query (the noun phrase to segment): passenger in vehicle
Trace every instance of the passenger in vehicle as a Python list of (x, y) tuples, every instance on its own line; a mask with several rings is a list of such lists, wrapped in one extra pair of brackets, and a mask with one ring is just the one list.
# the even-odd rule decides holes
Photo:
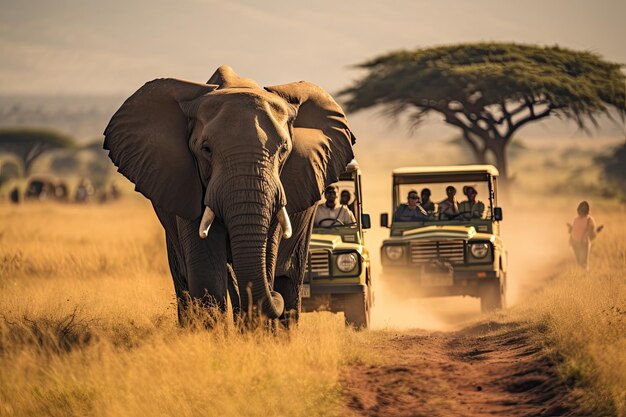
[(429, 219), (428, 213), (424, 209), (419, 203), (419, 197), (416, 190), (410, 190), (407, 196), (407, 204), (400, 204), (398, 208), (395, 212), (393, 216), (393, 221), (395, 222), (424, 221)]
[(351, 204), (350, 201), (352, 198), (351, 192), (348, 190), (341, 190), (340, 204), (343, 205), (347, 206), (350, 211), (354, 214), (355, 214), (354, 204), (354, 200)]
[(420, 193), (421, 197), (421, 201), (420, 203), (422, 207), (426, 210), (430, 217), (433, 217), (436, 210), (436, 204), (430, 200), (431, 192), (432, 191), (428, 188), (423, 188)]
[(467, 200), (460, 203), (459, 206), (459, 212), (463, 219), (480, 219), (484, 218), (485, 210), (485, 205), (481, 201), (477, 200), (476, 201), (477, 193), (476, 189), (472, 186), (463, 186), (463, 193), (467, 196)]
[(440, 220), (447, 220), (455, 218), (459, 213), (459, 205), (455, 197), (456, 193), (456, 187), (449, 185), (451, 186), (446, 187), (446, 192), (447, 198), (444, 200), (438, 203), (438, 216)]
[(314, 225), (326, 227), (355, 224), (356, 221), (351, 211), (345, 205), (337, 204), (337, 198), (338, 186), (333, 184), (325, 188), (324, 194), (326, 201), (318, 205), (315, 214)]

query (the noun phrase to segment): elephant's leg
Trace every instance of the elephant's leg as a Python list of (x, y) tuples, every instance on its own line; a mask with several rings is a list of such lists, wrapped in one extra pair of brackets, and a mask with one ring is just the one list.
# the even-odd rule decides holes
[(293, 235), (291, 239), (281, 241), (279, 249), (278, 259), (274, 289), (282, 295), (285, 303), (285, 311), (281, 319), (284, 324), (289, 325), (293, 321), (297, 322), (301, 308), (301, 303), (300, 290), (306, 270), (309, 243), (312, 230), (312, 224), (315, 211), (315, 206), (308, 210), (290, 215), (293, 231)]
[(200, 224), (200, 218), (192, 221), (177, 217), (178, 233), (185, 261), (185, 268), (190, 295), (193, 300), (198, 301), (205, 307), (218, 307), (222, 312), (226, 310), (227, 283), (228, 279), (227, 266), (227, 232), (223, 224), (219, 221), (215, 221), (211, 227), (208, 237), (204, 239), (200, 238), (198, 232)]
[(184, 311), (187, 307), (189, 295), (188, 285), (186, 275), (184, 258), (178, 237), (178, 229), (175, 215), (167, 212), (155, 206), (154, 207), (156, 214), (165, 230), (166, 246), (169, 266), (173, 281), (177, 302), (179, 323), (183, 324)]
[(174, 248), (174, 245), (166, 234), (166, 243), (169, 267), (173, 279), (176, 297), (177, 299), (177, 306), (179, 323), (183, 322), (184, 313), (187, 307), (188, 307), (189, 295), (187, 282), (184, 271), (184, 263), (177, 254)]

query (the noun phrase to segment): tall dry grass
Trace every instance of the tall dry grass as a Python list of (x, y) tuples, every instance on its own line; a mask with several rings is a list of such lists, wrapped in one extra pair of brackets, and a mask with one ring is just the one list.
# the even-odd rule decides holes
[(623, 220), (625, 213), (623, 207), (613, 206), (597, 210), (594, 214), (606, 227), (593, 244), (589, 272), (584, 271), (575, 264), (571, 253), (550, 279), (546, 280), (541, 291), (525, 296), (526, 300), (504, 316), (508, 320), (528, 321), (542, 331), (537, 335), (558, 361), (562, 376), (573, 389), (584, 411), (597, 415), (611, 415), (626, 416), (626, 224)]
[[(340, 366), (358, 363), (381, 363), (375, 347), (392, 337), (394, 332), (379, 331), (357, 333), (344, 328), (341, 317), (320, 313), (304, 315), (300, 328), (278, 336), (263, 331), (241, 332), (228, 321), (211, 332), (182, 329), (177, 327), (173, 288), (166, 261), (162, 229), (148, 203), (142, 200), (128, 199), (123, 202), (100, 206), (33, 204), (18, 206), (0, 205), (0, 416), (110, 416), (283, 415), (306, 416), (341, 414)], [(571, 257), (548, 282), (539, 276), (540, 291), (522, 294), (519, 306), (500, 315), (502, 320), (527, 321), (543, 331), (537, 335), (561, 362), (561, 371), (588, 410), (601, 410), (606, 414), (626, 415), (626, 260), (624, 210), (613, 206), (594, 205), (596, 219), (607, 226), (594, 244), (590, 273), (578, 270)], [(540, 235), (522, 246), (542, 252)], [(520, 270), (513, 279), (529, 279)], [(564, 234), (564, 224), (559, 224), (558, 230)]]
[(78, 206), (47, 204), (29, 204), (18, 207), (1, 205), (0, 213), (0, 416), (146, 416), (267, 415), (312, 416), (337, 415), (340, 399), (338, 375), (340, 365), (364, 356), (347, 347), (363, 336), (346, 329), (341, 319), (331, 314), (306, 315), (298, 329), (278, 335), (264, 331), (242, 332), (227, 321), (210, 332), (177, 327), (173, 288), (166, 261), (162, 229), (148, 204), (135, 199), (104, 206)]

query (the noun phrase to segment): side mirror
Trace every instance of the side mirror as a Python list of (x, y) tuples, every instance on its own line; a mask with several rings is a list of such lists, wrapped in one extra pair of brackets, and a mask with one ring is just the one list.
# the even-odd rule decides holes
[(381, 227), (389, 228), (388, 227), (388, 213), (381, 213), (380, 218), (380, 223)]
[(494, 210), (494, 218), (496, 221), (500, 221), (503, 220), (503, 215), (502, 208), (498, 207), (495, 207)]
[(371, 227), (371, 222), (370, 215), (365, 213), (361, 215), (361, 220), (362, 228), (365, 229), (370, 229)]

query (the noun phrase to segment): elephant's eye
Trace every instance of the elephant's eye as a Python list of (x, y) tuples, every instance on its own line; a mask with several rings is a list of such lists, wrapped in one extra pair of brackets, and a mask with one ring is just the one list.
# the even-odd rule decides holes
[(208, 144), (207, 143), (203, 143), (202, 146), (202, 151), (208, 154), (212, 153), (211, 152), (211, 150)]
[(289, 144), (285, 143), (280, 147), (280, 152), (284, 154), (285, 153), (288, 151), (288, 145)]

